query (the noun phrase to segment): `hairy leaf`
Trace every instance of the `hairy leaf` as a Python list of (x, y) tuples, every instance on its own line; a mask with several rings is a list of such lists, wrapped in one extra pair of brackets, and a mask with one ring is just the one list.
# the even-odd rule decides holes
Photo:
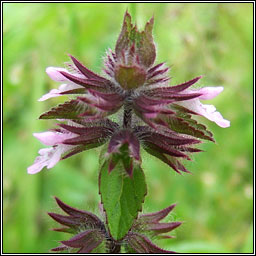
[(206, 126), (198, 123), (196, 120), (192, 119), (191, 115), (187, 114), (178, 114), (178, 117), (173, 115), (171, 116), (167, 116), (161, 115), (157, 117), (154, 121), (155, 123), (164, 124), (169, 128), (174, 131), (180, 133), (189, 135), (193, 136), (197, 138), (209, 140), (214, 142), (213, 134), (209, 131), (208, 131)]
[(132, 177), (127, 176), (126, 172), (123, 170), (123, 166), (120, 164), (116, 165), (113, 171), (109, 174), (108, 167), (108, 163), (106, 160), (100, 171), (99, 183), (101, 198), (103, 205), (104, 209), (106, 213), (109, 230), (111, 235), (115, 240), (119, 240), (123, 238), (127, 233), (130, 229), (132, 225), (135, 218), (137, 217), (138, 213), (142, 208), (142, 204), (147, 191), (146, 187), (145, 178), (143, 171), (139, 165), (135, 166)]
[(72, 100), (61, 104), (59, 104), (59, 105), (44, 113), (38, 118), (41, 119), (78, 119), (82, 118), (78, 115), (82, 114), (87, 111), (89, 107), (84, 103), (80, 101), (76, 100)]

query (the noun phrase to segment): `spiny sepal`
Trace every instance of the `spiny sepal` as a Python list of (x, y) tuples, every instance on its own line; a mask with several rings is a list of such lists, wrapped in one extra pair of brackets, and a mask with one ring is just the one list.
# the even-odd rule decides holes
[[(109, 233), (110, 223), (106, 223), (105, 219), (107, 219), (101, 205), (98, 206), (104, 220), (102, 220), (94, 214), (90, 212), (76, 209), (66, 204), (56, 197), (55, 198), (58, 205), (67, 215), (63, 215), (54, 213), (48, 213), (53, 219), (62, 225), (62, 227), (53, 229), (53, 231), (70, 233), (74, 236), (68, 240), (62, 241), (60, 246), (51, 249), (51, 251), (58, 252), (62, 252), (66, 251), (70, 252), (79, 253), (103, 252), (108, 253), (119, 253), (123, 247), (126, 253), (173, 253), (175, 252), (162, 249), (152, 242), (151, 240), (157, 238), (173, 238), (172, 236), (166, 235), (162, 235), (174, 230), (176, 228), (182, 224), (181, 222), (173, 222), (161, 223), (160, 221), (166, 217), (171, 212), (175, 206), (174, 204), (160, 211), (146, 214), (140, 214), (133, 222), (130, 228), (122, 238), (116, 239)], [(130, 201), (127, 205), (133, 206)], [(126, 222), (127, 218), (121, 221)]]

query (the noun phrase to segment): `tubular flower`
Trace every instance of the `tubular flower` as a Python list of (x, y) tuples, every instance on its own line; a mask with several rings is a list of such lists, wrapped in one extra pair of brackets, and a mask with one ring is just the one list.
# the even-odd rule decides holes
[(34, 164), (27, 169), (29, 174), (34, 174), (40, 171), (45, 167), (49, 169), (56, 165), (61, 159), (65, 159), (77, 153), (103, 145), (115, 131), (119, 125), (107, 119), (99, 122), (94, 122), (92, 127), (90, 123), (75, 120), (73, 121), (69, 121), (69, 124), (61, 123), (58, 124), (59, 128), (54, 130), (40, 133), (34, 133), (34, 135), (38, 140), (44, 144), (52, 147), (39, 150), (39, 155), (35, 160)]
[[(197, 115), (203, 116), (221, 127), (228, 127), (230, 122), (224, 119), (214, 106), (201, 104), (201, 100), (208, 100), (214, 98), (222, 91), (224, 87), (207, 87), (196, 89), (192, 88), (201, 78), (201, 76), (177, 85), (169, 85), (168, 69), (164, 63), (155, 64), (156, 52), (152, 31), (154, 22), (153, 18), (145, 25), (145, 29), (140, 33), (131, 21), (131, 16), (126, 12), (120, 34), (116, 43), (114, 52), (109, 49), (104, 62), (104, 76), (98, 75), (87, 68), (74, 57), (70, 55), (72, 62), (67, 64), (67, 68), (47, 67), (46, 72), (53, 80), (61, 83), (60, 88), (52, 90), (38, 100), (43, 101), (53, 97), (65, 95), (74, 95), (73, 99), (61, 104), (42, 114), (39, 119), (54, 119), (61, 120), (60, 129), (35, 135), (43, 144), (52, 146), (51, 148), (40, 150), (34, 164), (27, 169), (29, 173), (37, 173), (44, 167), (51, 168), (60, 160), (87, 149), (93, 148), (109, 142), (107, 154), (110, 173), (121, 159), (128, 175), (132, 176), (134, 164), (140, 164), (140, 144), (149, 153), (166, 163), (177, 172), (188, 172), (179, 159), (185, 159), (190, 160), (188, 154), (201, 151), (191, 146), (200, 143), (200, 139), (214, 141), (212, 133), (203, 125), (192, 118)], [(123, 119), (120, 123), (109, 120), (119, 111), (123, 111)]]
[[(104, 252), (114, 253), (120, 251), (122, 246), (126, 252), (139, 253), (175, 253), (172, 251), (165, 250), (160, 248), (150, 240), (154, 238), (173, 238), (173, 236), (163, 235), (170, 232), (180, 226), (183, 222), (169, 222), (165, 223), (159, 222), (163, 219), (172, 211), (176, 204), (174, 204), (158, 212), (142, 214), (135, 220), (133, 225), (127, 235), (121, 240), (117, 241), (112, 238), (104, 221), (91, 212), (76, 209), (66, 204), (59, 199), (55, 197), (55, 199), (58, 205), (67, 215), (63, 215), (54, 213), (48, 213), (49, 216), (62, 225), (60, 228), (54, 228), (53, 231), (70, 233), (74, 235), (71, 239), (64, 241), (60, 241), (61, 245), (51, 250), (54, 251), (68, 251), (80, 253), (102, 252), (98, 250), (104, 250)], [(101, 208), (100, 210), (104, 220), (105, 219), (105, 213)]]

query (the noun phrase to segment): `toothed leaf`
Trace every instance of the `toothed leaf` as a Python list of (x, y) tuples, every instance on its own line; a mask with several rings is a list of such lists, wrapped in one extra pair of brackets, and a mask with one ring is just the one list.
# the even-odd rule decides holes
[(209, 131), (208, 131), (206, 126), (197, 122), (196, 120), (192, 118), (192, 115), (190, 115), (194, 113), (185, 108), (177, 105), (173, 104), (171, 108), (176, 111), (175, 115), (168, 115), (159, 114), (156, 118), (152, 119), (152, 122), (162, 125), (166, 126), (173, 131), (177, 132), (178, 133), (185, 134), (193, 136), (197, 138), (203, 139), (215, 142), (213, 136), (213, 134)]
[(142, 208), (142, 204), (147, 191), (146, 187), (145, 178), (143, 171), (139, 165), (135, 166), (132, 177), (127, 176), (126, 172), (123, 170), (123, 166), (120, 163), (115, 166), (113, 171), (109, 173), (107, 160), (103, 165), (100, 171), (99, 182), (101, 198), (106, 215), (109, 229), (111, 235), (115, 240), (119, 240), (123, 238), (127, 233), (130, 229), (132, 225), (135, 218), (137, 217), (138, 213)]
[(177, 132), (182, 131), (181, 133), (183, 133), (191, 135), (198, 138), (209, 140), (215, 142), (213, 136), (213, 134), (209, 131), (205, 125), (199, 123), (194, 119), (192, 117), (193, 112), (181, 106), (175, 104), (171, 107), (179, 111), (176, 112), (177, 116), (176, 121), (174, 118), (171, 122), (171, 127), (177, 131)]
[(78, 116), (86, 111), (88, 111), (89, 107), (84, 103), (77, 100), (72, 100), (67, 102), (66, 102), (55, 107), (51, 109), (51, 110), (44, 113), (38, 118), (41, 119), (82, 119), (80, 118), (82, 117)]

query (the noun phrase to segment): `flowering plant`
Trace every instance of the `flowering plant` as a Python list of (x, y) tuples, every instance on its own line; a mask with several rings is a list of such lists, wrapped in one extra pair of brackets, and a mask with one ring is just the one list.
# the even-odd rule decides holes
[[(50, 213), (50, 216), (60, 223), (71, 228), (58, 229), (58, 231), (77, 233), (71, 240), (62, 242), (63, 246), (55, 248), (54, 250), (64, 250), (70, 247), (80, 248), (78, 252), (90, 252), (99, 246), (103, 241), (107, 241), (109, 252), (119, 252), (122, 245), (129, 251), (154, 253), (164, 251), (156, 246), (145, 236), (144, 232), (159, 234), (170, 231), (182, 223), (158, 223), (163, 218), (172, 210), (173, 206), (157, 213), (138, 216), (147, 191), (144, 173), (141, 167), (141, 147), (147, 152), (165, 163), (178, 173), (189, 172), (182, 162), (183, 159), (191, 160), (189, 154), (202, 151), (194, 146), (205, 140), (214, 141), (213, 135), (205, 126), (197, 121), (193, 116), (200, 115), (214, 122), (221, 127), (227, 127), (231, 124), (221, 116), (213, 105), (204, 105), (200, 101), (214, 98), (222, 91), (224, 87), (206, 87), (197, 89), (193, 87), (202, 77), (197, 77), (189, 81), (176, 85), (170, 85), (170, 79), (167, 73), (169, 69), (164, 63), (155, 64), (156, 50), (152, 34), (154, 18), (147, 22), (143, 31), (138, 31), (136, 25), (132, 24), (130, 14), (126, 11), (120, 35), (116, 43), (114, 52), (109, 50), (104, 61), (103, 75), (99, 75), (90, 70), (74, 57), (70, 55), (72, 63), (67, 63), (65, 68), (47, 67), (46, 72), (54, 81), (61, 82), (60, 88), (52, 90), (40, 98), (39, 101), (64, 95), (75, 95), (72, 99), (42, 114), (39, 119), (54, 119), (58, 120), (57, 127), (49, 131), (34, 134), (42, 143), (50, 147), (39, 150), (39, 154), (34, 163), (28, 169), (28, 173), (33, 174), (41, 171), (44, 167), (51, 168), (61, 160), (83, 151), (104, 145), (101, 151), (100, 159), (99, 190), (104, 211), (105, 221), (101, 221), (98, 217), (91, 213), (73, 209), (56, 198), (58, 205), (70, 216), (63, 216)], [(121, 120), (116, 121), (120, 116), (119, 112), (123, 114)]]

